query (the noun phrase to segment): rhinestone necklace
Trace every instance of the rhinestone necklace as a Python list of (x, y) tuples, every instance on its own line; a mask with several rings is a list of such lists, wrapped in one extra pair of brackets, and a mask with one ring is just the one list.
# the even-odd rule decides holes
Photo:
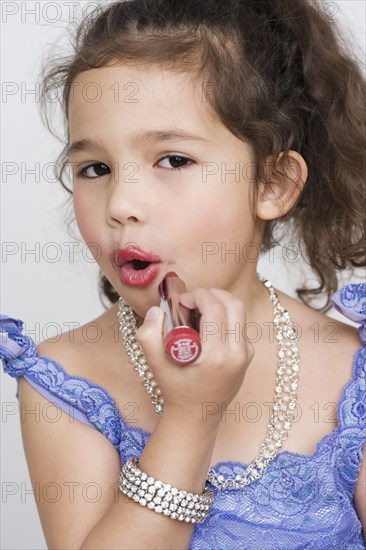
[[(263, 277), (258, 277), (269, 291), (270, 299), (273, 303), (274, 327), (278, 350), (278, 363), (274, 402), (266, 437), (262, 444), (258, 455), (246, 468), (243, 473), (232, 478), (225, 478), (221, 475), (217, 475), (213, 469), (209, 468), (207, 480), (220, 491), (227, 488), (242, 489), (251, 482), (261, 477), (281, 448), (283, 441), (287, 438), (296, 410), (299, 365), (300, 361), (297, 336), (288, 312), (280, 303), (270, 281)], [(157, 414), (163, 414), (164, 399), (161, 391), (147, 362), (136, 335), (136, 317), (131, 307), (120, 297), (117, 315), (119, 319), (119, 330), (122, 336), (124, 346), (132, 364), (147, 392), (150, 396), (150, 400)]]

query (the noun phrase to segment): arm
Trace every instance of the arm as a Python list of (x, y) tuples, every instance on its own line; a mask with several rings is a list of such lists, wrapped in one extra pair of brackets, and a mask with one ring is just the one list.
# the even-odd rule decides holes
[[(216, 432), (206, 434), (203, 429), (195, 431), (184, 418), (173, 418), (166, 414), (160, 418), (158, 424), (143, 451), (139, 461), (141, 469), (154, 477), (188, 492), (202, 494), (216, 437)], [(143, 507), (120, 493), (118, 501), (113, 504), (105, 515), (88, 536), (82, 545), (82, 549), (108, 548), (145, 549), (185, 549), (189, 547), (194, 525), (189, 523), (174, 520)]]
[[(194, 524), (177, 521), (142, 506), (121, 493), (116, 483), (121, 469), (119, 454), (103, 434), (75, 420), (63, 413), (58, 422), (49, 422), (46, 415), (26, 415), (22, 424), (22, 437), (32, 484), (38, 488), (37, 505), (48, 548), (59, 549), (139, 549), (188, 548), (192, 534)], [(140, 458), (140, 468), (154, 477), (191, 492), (202, 493), (217, 433), (216, 429), (207, 430), (207, 425), (202, 424), (194, 428), (186, 419), (166, 414), (161, 417)], [(36, 409), (37, 402), (41, 412), (50, 404), (22, 377), (19, 386), (19, 399), (24, 410)], [(56, 487), (59, 499), (55, 501)]]
[[(100, 486), (102, 495), (92, 503), (88, 502), (80, 490), (72, 503), (63, 495), (56, 503), (47, 501), (42, 493), (38, 506), (47, 541), (55, 548), (102, 549), (185, 549), (189, 547), (195, 524), (178, 521), (142, 506), (124, 495), (117, 488), (120, 466), (119, 454), (105, 437), (94, 429), (77, 422), (71, 423), (64, 415), (59, 422), (50, 424), (42, 416), (37, 423), (31, 418), (24, 423), (23, 429), (26, 454), (32, 481), (43, 485), (51, 480), (61, 486), (72, 480), (82, 486), (91, 482)], [(213, 415), (208, 423), (202, 421), (201, 407), (203, 402), (212, 401), (230, 403), (242, 384), (246, 370), (254, 355), (254, 347), (243, 338), (238, 342), (228, 338), (223, 343), (220, 330), (210, 339), (197, 362), (186, 370), (171, 363), (166, 357), (162, 339), (164, 314), (160, 308), (156, 308), (159, 314), (154, 320), (145, 319), (138, 333), (140, 342), (162, 389), (165, 400), (164, 410), (140, 457), (140, 468), (153, 477), (187, 492), (202, 494), (221, 420), (220, 414)], [(246, 309), (244, 304), (230, 293), (221, 289), (201, 289), (180, 295), (183, 305), (201, 311), (202, 318), (219, 323), (246, 322)], [(29, 384), (22, 384), (21, 399), (30, 410), (36, 401), (47, 404)], [(70, 346), (58, 347), (57, 359), (62, 365), (64, 350), (70, 350)], [(48, 343), (42, 343), (37, 350), (52, 358), (47, 351)]]
[(361, 465), (360, 473), (356, 485), (355, 496), (355, 500), (356, 510), (362, 525), (363, 533), (363, 537), (366, 544), (366, 446), (365, 448), (363, 456), (363, 461)]

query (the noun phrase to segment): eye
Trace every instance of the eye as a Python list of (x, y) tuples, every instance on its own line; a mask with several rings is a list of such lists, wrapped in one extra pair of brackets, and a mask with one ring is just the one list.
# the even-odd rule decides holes
[[(80, 177), (87, 179), (95, 179), (99, 177), (103, 176), (110, 172), (109, 168), (104, 164), (102, 163), (95, 163), (86, 166), (82, 168), (77, 172), (77, 176)], [(92, 174), (93, 170), (95, 175)], [(87, 172), (89, 169), (89, 173)]]
[(167, 159), (173, 166), (174, 167), (167, 167), (168, 170), (180, 170), (186, 166), (187, 166), (187, 160), (191, 164), (195, 162), (193, 160), (186, 157), (179, 155), (166, 155), (168, 156), (162, 158), (159, 162), (160, 162)]

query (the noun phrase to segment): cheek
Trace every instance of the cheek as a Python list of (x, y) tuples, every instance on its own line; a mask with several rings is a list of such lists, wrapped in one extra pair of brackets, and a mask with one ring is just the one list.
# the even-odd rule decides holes
[[(189, 204), (185, 203), (180, 205), (180, 208), (175, 210), (175, 216), (171, 216), (169, 223), (166, 224), (166, 228), (170, 228), (166, 232), (169, 241), (176, 243), (178, 253), (183, 257), (195, 258), (195, 261), (201, 262), (203, 257), (210, 251), (216, 251), (222, 242), (229, 240), (229, 232), (231, 228), (230, 220), (226, 212), (220, 211), (220, 205), (212, 203), (216, 201), (208, 200), (206, 196), (204, 201), (195, 201)], [(213, 260), (211, 257), (211, 265)]]
[(229, 232), (233, 224), (233, 213), (234, 205), (229, 203), (226, 196), (218, 193), (216, 194), (213, 189), (211, 196), (207, 195), (199, 198), (190, 212), (186, 208), (187, 218), (187, 228), (190, 233), (196, 233), (198, 236), (210, 238), (223, 236)]
[[(102, 241), (101, 237), (101, 233), (99, 225), (96, 221), (95, 213), (92, 209), (87, 200), (81, 199), (80, 195), (76, 193), (73, 198), (75, 220), (81, 236), (84, 242), (83, 259), (89, 264), (95, 262), (103, 269), (106, 262), (105, 246)], [(93, 211), (93, 215), (89, 214)]]
[(95, 222), (95, 215), (90, 215), (91, 212), (94, 212), (90, 203), (90, 201), (85, 193), (81, 193), (77, 191), (74, 191), (73, 198), (73, 206), (75, 217), (76, 223), (83, 238), (85, 242), (94, 240), (93, 235), (97, 230), (97, 225)]

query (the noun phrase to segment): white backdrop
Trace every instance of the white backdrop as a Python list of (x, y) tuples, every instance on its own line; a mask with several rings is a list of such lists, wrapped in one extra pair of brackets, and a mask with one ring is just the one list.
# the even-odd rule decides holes
[[(55, 160), (61, 145), (42, 125), (38, 112), (37, 80), (40, 60), (48, 43), (65, 43), (66, 27), (98, 2), (80, 1), (1, 1), (2, 51), (2, 137), (1, 224), (2, 258), (1, 313), (24, 320), (25, 332), (37, 342), (68, 330), (71, 322), (82, 324), (94, 318), (104, 311), (97, 292), (97, 267), (82, 242), (73, 247), (71, 237), (67, 234), (65, 220), (67, 212), (64, 204), (68, 194), (53, 180), (47, 165)], [(1, 429), (1, 478), (2, 482), (1, 549), (42, 549), (46, 548), (33, 495), (21, 441), (15, 380), (1, 371), (2, 424)], [(335, 2), (318, 2), (338, 23), (339, 29), (346, 40), (350, 40), (361, 63), (365, 64), (365, 0), (339, 0)], [(285, 251), (279, 247), (274, 256), (261, 257), (257, 271), (269, 278), (275, 287), (293, 296), (300, 264), (282, 260)], [(360, 282), (362, 273), (358, 276), (342, 276), (342, 283)], [(330, 316), (345, 319), (332, 309)]]

